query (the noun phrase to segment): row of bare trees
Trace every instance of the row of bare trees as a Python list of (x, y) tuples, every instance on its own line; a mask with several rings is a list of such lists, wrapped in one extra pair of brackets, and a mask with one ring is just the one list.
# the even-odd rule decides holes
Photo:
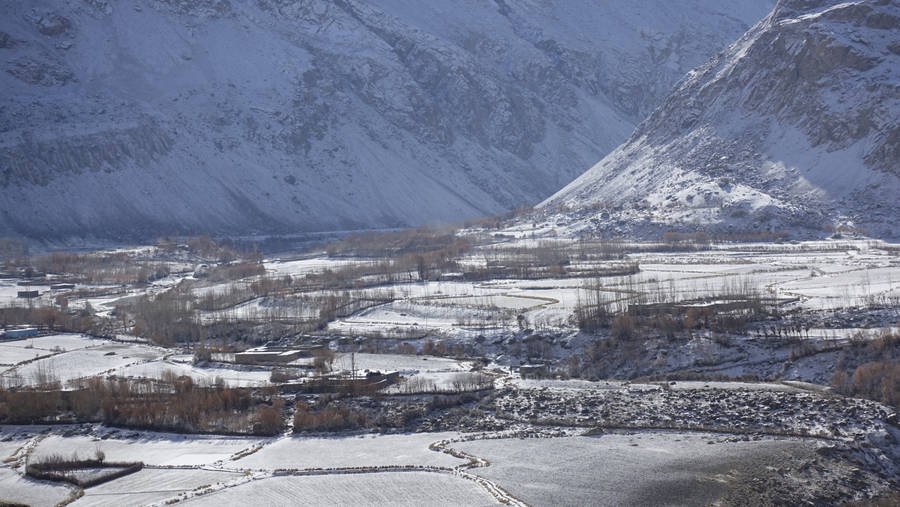
[(62, 421), (69, 422), (87, 422), (100, 421), (112, 425), (135, 428), (194, 433), (223, 433), (273, 435), (281, 429), (283, 402), (272, 388), (232, 388), (221, 386), (198, 387), (190, 377), (171, 377), (159, 380), (136, 380), (91, 378), (81, 381), (70, 390), (46, 390), (30, 389), (0, 390), (0, 422), (7, 424), (27, 424)]

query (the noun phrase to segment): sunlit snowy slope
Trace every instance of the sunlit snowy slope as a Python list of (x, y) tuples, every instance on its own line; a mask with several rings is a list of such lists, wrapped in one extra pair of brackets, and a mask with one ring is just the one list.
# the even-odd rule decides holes
[(772, 13), (726, 50), (689, 74), (657, 110), (639, 126), (630, 139), (541, 206), (554, 224), (576, 232), (654, 234), (670, 230), (761, 231), (785, 232), (803, 236), (827, 235), (836, 228), (885, 237), (899, 238), (900, 196), (900, 4), (894, 1), (781, 0)]

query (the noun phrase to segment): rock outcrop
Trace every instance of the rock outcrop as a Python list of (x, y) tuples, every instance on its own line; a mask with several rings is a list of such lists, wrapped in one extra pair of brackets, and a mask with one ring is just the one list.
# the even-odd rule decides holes
[(900, 190), (900, 55), (897, 50), (900, 27), (900, 4), (892, 1), (781, 0), (772, 13), (722, 53), (690, 73), (656, 111), (641, 123), (630, 139), (541, 206), (560, 225), (589, 234), (623, 233), (653, 235), (666, 231), (706, 230), (720, 233), (775, 232), (801, 237), (820, 236), (843, 230), (890, 238), (900, 238), (898, 194)]

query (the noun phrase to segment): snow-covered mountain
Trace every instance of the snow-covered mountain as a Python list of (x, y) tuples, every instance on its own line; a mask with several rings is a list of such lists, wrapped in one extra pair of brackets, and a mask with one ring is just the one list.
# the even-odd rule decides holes
[(801, 236), (825, 235), (836, 227), (854, 229), (876, 236), (900, 238), (900, 12), (898, 1), (781, 0), (768, 16), (722, 53), (689, 74), (661, 106), (640, 125), (630, 138), (584, 174), (541, 205), (554, 224), (576, 231), (598, 233), (657, 234), (668, 230), (759, 231), (789, 232)]
[(327, 230), (408, 225), (492, 214), (547, 197), (625, 139), (639, 121), (654, 109), (682, 76), (734, 40), (772, 8), (766, 1), (726, 0), (643, 1), (547, 0), (33, 0), (0, 4), (0, 235), (123, 237), (185, 232), (238, 233)]

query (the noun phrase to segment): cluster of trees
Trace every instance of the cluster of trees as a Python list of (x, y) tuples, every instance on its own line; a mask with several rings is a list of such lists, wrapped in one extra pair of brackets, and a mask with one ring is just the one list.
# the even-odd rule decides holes
[[(60, 455), (50, 455), (36, 462), (28, 462), (25, 474), (38, 480), (45, 480), (57, 482), (67, 482), (83, 488), (95, 486), (141, 470), (144, 466), (142, 462), (111, 462), (105, 461), (105, 455), (99, 449), (93, 459), (65, 458)], [(109, 469), (108, 472), (99, 474), (91, 473), (82, 475), (78, 472), (87, 470), (93, 472), (99, 469)]]
[(85, 254), (56, 252), (51, 254), (31, 259), (30, 265), (34, 271), (64, 275), (70, 280), (85, 283), (147, 283), (167, 276), (171, 272), (169, 267), (166, 263), (137, 260), (132, 254), (125, 252), (119, 252), (99, 254), (91, 253)]
[(434, 411), (445, 411), (458, 415), (471, 413), (463, 405), (479, 400), (485, 394), (471, 391), (455, 394), (435, 394), (429, 397), (419, 396), (405, 398), (375, 396), (362, 401), (349, 395), (340, 398), (333, 395), (322, 396), (311, 402), (298, 401), (294, 419), (294, 432), (326, 432), (356, 430), (361, 429), (379, 431), (402, 429), (409, 431), (413, 430), (415, 421), (425, 418)]
[(233, 280), (237, 280), (254, 276), (260, 276), (265, 274), (265, 268), (260, 262), (242, 261), (227, 263), (214, 266), (206, 273), (206, 279), (212, 282), (220, 282)]
[(724, 310), (712, 306), (704, 307), (686, 307), (672, 306), (665, 310), (661, 309), (651, 312), (637, 311), (634, 307), (619, 311), (611, 310), (610, 306), (601, 304), (596, 305), (578, 304), (574, 314), (578, 328), (589, 333), (606, 329), (612, 339), (631, 340), (640, 335), (655, 336), (662, 336), (673, 339), (680, 335), (689, 337), (694, 330), (702, 330), (714, 333), (733, 333), (745, 330), (750, 322), (763, 313), (756, 304), (748, 305), (742, 310)]
[(207, 333), (194, 311), (194, 297), (188, 288), (179, 286), (168, 291), (153, 295), (148, 294), (140, 297), (127, 305), (118, 306), (115, 311), (127, 322), (130, 318), (133, 322), (132, 333), (149, 339), (155, 343), (166, 345), (173, 345), (180, 342), (198, 343), (207, 337)]
[(463, 393), (488, 389), (492, 389), (494, 385), (494, 379), (489, 375), (476, 372), (462, 372), (452, 376), (448, 383), (449, 386), (445, 388), (439, 388), (434, 379), (419, 375), (410, 377), (402, 386), (403, 392), (409, 394), (436, 394)]
[(318, 290), (350, 290), (396, 283), (420, 281), (436, 279), (443, 273), (458, 270), (457, 253), (447, 250), (440, 250), (427, 252), (403, 254), (375, 261), (350, 264), (332, 269), (327, 268), (318, 273), (311, 273), (294, 282), (295, 289), (307, 291)]
[[(863, 337), (853, 340), (840, 359), (840, 364), (831, 380), (833, 388), (841, 394), (872, 399), (900, 410), (900, 333), (887, 333), (877, 337), (867, 339)], [(854, 360), (863, 362), (854, 368), (845, 365)]]
[(473, 219), (465, 222), (463, 227), (470, 228), (495, 229), (500, 229), (509, 224), (514, 219), (524, 217), (533, 213), (535, 209), (531, 206), (523, 205), (504, 213), (489, 217)]
[(170, 238), (162, 238), (157, 242), (157, 246), (163, 253), (173, 254), (180, 248), (184, 249), (190, 254), (198, 258), (209, 262), (228, 263), (238, 259), (246, 259), (258, 262), (262, 257), (256, 248), (241, 248), (227, 241), (217, 242), (207, 235), (184, 238), (180, 243)]
[(673, 285), (667, 288), (659, 284), (636, 286), (630, 276), (624, 284), (604, 285), (601, 279), (596, 278), (587, 282), (579, 293), (573, 317), (578, 328), (589, 333), (608, 329), (613, 338), (632, 339), (640, 329), (646, 334), (661, 335), (671, 339), (680, 334), (690, 335), (694, 330), (700, 329), (714, 333), (731, 333), (745, 331), (750, 323), (764, 316), (777, 313), (777, 307), (748, 279), (735, 281), (720, 287), (718, 293), (689, 297), (677, 291)]
[(14, 307), (0, 308), (0, 326), (6, 327), (16, 325), (32, 325), (45, 328), (51, 331), (65, 331), (91, 334), (97, 336), (111, 336), (113, 332), (113, 324), (107, 319), (102, 319), (94, 317), (92, 309), (88, 306), (76, 311), (65, 311), (59, 308), (43, 306), (35, 307)]
[(456, 236), (456, 231), (451, 228), (438, 229), (427, 227), (421, 227), (399, 231), (377, 232), (368, 232), (360, 234), (353, 234), (340, 241), (329, 244), (325, 249), (330, 256), (385, 257), (395, 257), (405, 254), (421, 254), (429, 252), (446, 251), (456, 252), (457, 255), (469, 249), (470, 245), (467, 239)]
[(638, 263), (598, 263), (596, 262), (624, 258), (625, 249), (621, 243), (600, 241), (570, 243), (561, 241), (544, 240), (534, 245), (517, 246), (513, 247), (504, 246), (478, 251), (484, 258), (484, 265), (476, 268), (469, 268), (464, 274), (465, 278), (471, 280), (484, 280), (500, 278), (532, 279), (611, 276), (625, 276), (639, 272)]
[[(227, 309), (256, 298), (276, 295), (287, 296), (293, 284), (293, 279), (288, 275), (281, 277), (271, 277), (263, 276), (248, 283), (235, 281), (227, 285), (221, 290), (212, 290), (204, 292), (201, 296), (197, 297), (195, 303), (197, 309), (207, 311), (215, 311)], [(242, 273), (242, 276), (250, 277), (260, 273), (254, 271), (250, 274)], [(262, 265), (258, 265), (263, 272)]]
[(711, 234), (704, 231), (690, 232), (677, 232), (673, 231), (667, 232), (662, 235), (662, 241), (666, 244), (672, 247), (682, 248), (686, 246), (692, 246), (696, 248), (707, 248), (711, 242), (772, 242), (784, 240), (788, 235), (786, 232), (776, 232), (764, 230), (747, 230), (727, 233), (721, 233)]
[[(457, 259), (471, 249), (472, 245), (468, 239), (457, 236), (455, 230), (450, 228), (440, 229), (423, 227), (404, 231), (374, 232), (351, 235), (341, 241), (328, 245), (326, 250), (330, 256), (352, 256), (391, 259), (371, 264), (370, 273), (387, 278), (376, 283), (403, 281), (412, 281), (413, 274), (419, 280), (427, 280), (435, 278), (443, 272), (454, 271), (458, 269)], [(361, 277), (358, 265), (350, 267), (350, 271), (326, 272), (319, 279), (325, 282), (331, 282), (325, 288), (337, 288), (335, 281), (342, 287), (347, 287), (348, 278), (357, 283)], [(353, 287), (360, 287), (355, 283)]]
[(837, 392), (850, 396), (867, 398), (883, 403), (900, 410), (900, 361), (878, 361), (866, 363), (858, 367), (850, 373), (843, 369), (838, 369), (832, 378), (831, 383)]
[(28, 248), (21, 240), (8, 238), (0, 238), (0, 263), (7, 268), (11, 267), (18, 264), (23, 264), (28, 253)]
[(295, 432), (328, 432), (364, 428), (368, 426), (369, 420), (365, 412), (341, 406), (329, 406), (327, 400), (322, 404), (311, 404), (298, 400), (296, 404), (293, 422), (293, 428)]
[(199, 387), (188, 377), (179, 377), (169, 374), (159, 381), (108, 380), (93, 378), (82, 381), (69, 390), (0, 390), (0, 421), (7, 424), (28, 424), (52, 422), (102, 422), (115, 426), (192, 433), (218, 433), (274, 435), (281, 429), (283, 402), (272, 389), (229, 388), (224, 385)]

